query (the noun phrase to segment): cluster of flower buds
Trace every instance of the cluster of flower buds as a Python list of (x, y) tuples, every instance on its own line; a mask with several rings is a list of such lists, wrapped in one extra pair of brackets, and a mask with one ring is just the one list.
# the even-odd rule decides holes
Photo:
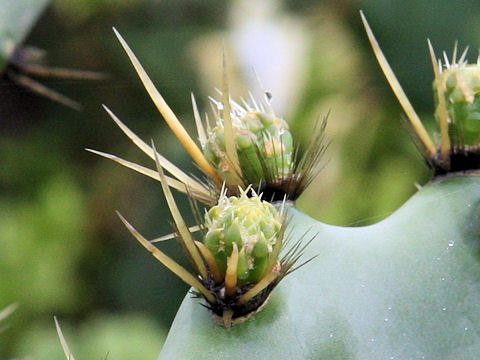
[(435, 75), (435, 79), (433, 83), (436, 107), (435, 116), (442, 130), (442, 145), (440, 149), (440, 154), (433, 162), (433, 168), (440, 174), (457, 171), (463, 171), (480, 168), (480, 60), (475, 64), (467, 64), (466, 58), (468, 46), (457, 61), (456, 57), (457, 45), (456, 43), (450, 62), (444, 52), (444, 65), (440, 59), (435, 64), (435, 57), (431, 46), (432, 59)]
[(444, 70), (439, 63), (439, 72), (434, 82), (435, 99), (437, 108), (436, 115), (437, 120), (441, 122), (445, 109), (448, 116), (450, 126), (449, 133), (456, 144), (464, 143), (464, 145), (471, 146), (479, 143), (480, 137), (480, 66), (477, 64), (467, 64), (465, 59), (467, 47), (458, 61), (455, 59), (456, 47), (455, 48), (452, 62), (446, 62)]
[(381, 50), (362, 12), (362, 19), (371, 44), (378, 61), (391, 87), (403, 108), (407, 116), (412, 129), (411, 134), (415, 143), (423, 155), (427, 163), (436, 175), (441, 175), (452, 172), (480, 169), (480, 56), (476, 64), (468, 64), (466, 58), (468, 46), (457, 60), (457, 43), (450, 60), (443, 52), (443, 60), (437, 59), (430, 41), (428, 43), (434, 74), (433, 88), (436, 107), (435, 114), (439, 129), (439, 136), (434, 136), (440, 140), (438, 144), (433, 141), (423, 125), (404, 92)]
[(214, 263), (211, 267), (218, 268), (221, 276), (216, 279), (221, 281), (225, 277), (228, 261), (233, 253), (237, 259), (236, 272), (238, 285), (243, 285), (259, 282), (263, 276), (274, 268), (278, 260), (278, 256), (272, 256), (282, 226), (283, 218), (273, 205), (263, 200), (255, 194), (250, 198), (245, 191), (238, 197), (233, 196), (229, 197), (222, 194), (217, 205), (211, 208), (205, 215), (205, 224), (206, 232), (203, 242), (213, 255)]
[[(239, 196), (228, 196), (222, 191), (217, 205), (205, 212), (204, 219), (196, 227), (202, 235), (202, 241), (195, 240), (192, 230), (188, 228), (177, 206), (158, 158), (156, 157), (157, 170), (167, 202), (174, 220), (176, 231), (173, 235), (150, 241), (145, 238), (119, 214), (120, 218), (135, 238), (163, 264), (193, 288), (196, 295), (205, 299), (208, 307), (220, 323), (227, 327), (244, 320), (260, 309), (266, 302), (271, 292), (282, 278), (307, 262), (293, 268), (312, 239), (304, 244), (304, 236), (290, 247), (288, 251), (281, 253), (286, 243), (284, 239), (286, 221), (283, 203), (279, 210), (249, 189), (242, 190)], [(193, 272), (187, 270), (153, 245), (153, 242), (165, 240), (175, 236), (187, 252), (194, 268)], [(196, 219), (201, 217), (197, 212)]]
[[(157, 90), (134, 54), (120, 34), (114, 30), (154, 103), (174, 133), (199, 167), (207, 177), (205, 181), (189, 176), (157, 152), (153, 144), (149, 145), (142, 140), (106, 108), (107, 112), (126, 135), (156, 163), (156, 171), (106, 153), (90, 150), (161, 182), (163, 191), (175, 223), (176, 233), (153, 241), (147, 240), (119, 214), (121, 219), (136, 239), (167, 267), (195, 289), (194, 293), (206, 300), (206, 305), (221, 324), (228, 327), (249, 317), (263, 307), (272, 291), (283, 277), (295, 270), (294, 266), (311, 240), (304, 243), (304, 236), (287, 247), (285, 204), (287, 200), (294, 201), (310, 182), (318, 169), (318, 163), (327, 146), (324, 141), (325, 120), (315, 128), (314, 135), (302, 156), (298, 156), (298, 145), (294, 142), (287, 123), (275, 114), (270, 102), (271, 96), (265, 92), (265, 98), (257, 102), (251, 94), (249, 101), (234, 102), (230, 97), (224, 64), (224, 81), (220, 101), (212, 98), (214, 123), (201, 119), (193, 94), (192, 102), (200, 147), (190, 136)], [(362, 12), (362, 19), (375, 54), (386, 77), (408, 118), (414, 139), (429, 165), (437, 175), (455, 171), (480, 168), (480, 61), (470, 66), (466, 61), (467, 48), (457, 61), (457, 46), (451, 61), (444, 53), (444, 63), (436, 59), (432, 46), (428, 41), (435, 76), (434, 85), (436, 108), (435, 116), (439, 124), (440, 142), (437, 146), (427, 132), (409, 101), (381, 50)], [(170, 188), (187, 194), (210, 207), (203, 216), (196, 212), (197, 226), (189, 228), (178, 210)], [(194, 269), (190, 272), (154, 246), (152, 242), (177, 237), (187, 252)], [(201, 234), (201, 240), (194, 240), (194, 230)], [(268, 203), (282, 200), (280, 208)]]
[[(251, 104), (245, 102), (244, 107), (230, 100), (232, 110), (230, 114), (234, 140), (240, 170), (241, 182), (257, 186), (265, 181), (273, 183), (282, 180), (291, 175), (293, 156), (293, 140), (287, 122), (276, 116), (269, 106), (269, 112), (262, 106), (257, 105), (253, 100)], [(212, 99), (217, 109), (215, 127), (208, 131), (206, 142), (203, 146), (203, 151), (208, 161), (214, 165), (224, 181), (228, 184), (235, 183), (239, 172), (227, 154), (225, 139), (225, 131), (224, 120), (220, 117), (223, 109), (223, 103), (216, 101)]]
[[(212, 98), (214, 124), (201, 120), (193, 94), (192, 101), (200, 146), (191, 138), (155, 87), (138, 60), (119, 33), (115, 31), (153, 101), (171, 128), (198, 166), (209, 177), (203, 182), (186, 174), (156, 151), (153, 143), (149, 145), (139, 138), (106, 107), (107, 112), (127, 136), (154, 161), (156, 166), (154, 170), (102, 152), (90, 150), (161, 182), (163, 191), (175, 223), (175, 234), (148, 241), (119, 214), (120, 218), (136, 239), (164, 265), (195, 289), (194, 293), (205, 299), (207, 306), (221, 324), (228, 327), (249, 317), (263, 307), (272, 291), (282, 278), (300, 266), (294, 266), (312, 239), (306, 243), (303, 236), (285, 250), (288, 237), (284, 239), (287, 224), (285, 206), (287, 200), (295, 200), (310, 182), (318, 169), (318, 163), (325, 150), (324, 138), (325, 120), (315, 130), (315, 135), (303, 155), (299, 157), (287, 123), (275, 115), (267, 95), (263, 101), (256, 101), (250, 94), (250, 101), (242, 100), (242, 106), (230, 98), (227, 80), (220, 94), (223, 100), (219, 101)], [(152, 244), (157, 241), (167, 240), (174, 237), (179, 240), (192, 263), (193, 271), (189, 271)], [(185, 193), (194, 198), (192, 208), (198, 223), (193, 227), (188, 227), (175, 202), (170, 187)], [(210, 206), (202, 218), (196, 200)], [(198, 232), (202, 240), (196, 240), (194, 232)], [(275, 206), (265, 200), (281, 202)], [(165, 175), (164, 170), (172, 175)]]

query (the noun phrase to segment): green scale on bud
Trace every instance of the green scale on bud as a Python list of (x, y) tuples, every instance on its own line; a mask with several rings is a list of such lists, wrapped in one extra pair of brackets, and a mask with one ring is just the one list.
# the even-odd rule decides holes
[[(232, 162), (228, 157), (225, 142), (225, 131), (224, 122), (219, 113), (215, 126), (207, 132), (207, 140), (203, 147), (204, 154), (208, 161), (216, 167), (227, 184), (234, 183), (234, 177), (238, 176), (247, 184), (259, 185), (261, 183), (278, 181), (288, 177), (291, 173), (294, 149), (292, 136), (286, 121), (274, 115), (272, 111), (267, 112), (261, 107), (243, 106), (231, 101), (231, 117), (234, 141), (239, 163), (240, 171), (236, 170)], [(223, 108), (221, 103), (213, 101), (219, 109)]]
[(233, 197), (222, 196), (217, 205), (211, 208), (205, 215), (205, 226), (207, 230), (204, 240), (204, 244), (212, 253), (223, 276), (225, 277), (228, 259), (231, 255), (235, 243), (238, 250), (237, 277), (239, 286), (256, 283), (260, 281), (265, 274), (270, 264), (276, 264), (277, 260), (271, 256), (281, 230), (283, 217), (270, 203), (262, 200), (260, 196), (256, 195), (248, 198), (246, 190), (238, 197)]
[(439, 120), (439, 96), (443, 96), (445, 100), (445, 104), (449, 119), (449, 133), (451, 138), (454, 143), (464, 145), (477, 145), (480, 139), (480, 66), (476, 65), (469, 65), (462, 63), (448, 66), (441, 72), (434, 83), (435, 99), (437, 107), (436, 116)]

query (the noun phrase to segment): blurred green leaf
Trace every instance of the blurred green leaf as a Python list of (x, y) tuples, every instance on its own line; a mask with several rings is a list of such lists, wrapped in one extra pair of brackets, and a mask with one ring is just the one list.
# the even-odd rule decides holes
[[(0, 206), (0, 226), (2, 238), (0, 245), (0, 271), (5, 277), (0, 283), (0, 300), (9, 299), (22, 302), (25, 308), (35, 311), (44, 311), (53, 307), (72, 308), (81, 301), (78, 297), (81, 285), (73, 280), (76, 276), (75, 262), (85, 247), (86, 226), (85, 221), (85, 205), (75, 181), (65, 174), (60, 174), (48, 180), (34, 201), (5, 205)], [(27, 271), (18, 271), (19, 265), (29, 270)]]
[[(71, 327), (62, 318), (58, 319), (64, 336), (71, 351), (77, 360), (98, 359), (126, 360), (137, 359), (153, 359), (158, 352), (166, 336), (165, 330), (160, 327), (149, 317), (141, 314), (129, 313), (110, 315), (97, 313), (94, 318), (87, 319), (79, 326)], [(39, 360), (64, 360), (65, 358), (52, 318), (51, 323), (38, 325), (29, 329), (26, 335), (18, 342), (19, 353), (28, 358), (32, 357)]]

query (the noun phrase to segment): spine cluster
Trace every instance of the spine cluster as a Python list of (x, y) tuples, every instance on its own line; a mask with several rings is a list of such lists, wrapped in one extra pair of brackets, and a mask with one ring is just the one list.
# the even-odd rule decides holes
[[(248, 184), (258, 185), (268, 179), (273, 182), (280, 180), (288, 176), (292, 168), (293, 152), (293, 140), (287, 122), (272, 114), (254, 110), (249, 112), (237, 105), (237, 110), (232, 113), (232, 123), (235, 144), (242, 176)], [(225, 129), (221, 118), (208, 133), (207, 141), (203, 148), (206, 159), (216, 167), (226, 183), (232, 183), (235, 176), (231, 173), (236, 171), (227, 155), (225, 143)]]
[[(315, 134), (303, 155), (299, 156), (287, 123), (275, 115), (268, 95), (261, 101), (257, 101), (250, 95), (250, 101), (242, 101), (242, 106), (231, 99), (226, 79), (221, 102), (211, 98), (213, 105), (213, 122), (201, 120), (193, 94), (192, 101), (200, 146), (190, 136), (157, 90), (134, 54), (120, 34), (114, 30), (150, 96), (172, 130), (200, 168), (207, 177), (204, 182), (186, 174), (156, 151), (154, 144), (147, 144), (125, 125), (106, 107), (107, 112), (124, 133), (146, 154), (155, 162), (155, 170), (128, 161), (106, 153), (90, 150), (95, 153), (113, 160), (131, 169), (160, 181), (175, 224), (175, 233), (152, 241), (147, 240), (125, 219), (119, 214), (120, 218), (135, 238), (163, 264), (195, 289), (194, 293), (205, 300), (206, 304), (220, 323), (227, 327), (243, 320), (258, 311), (266, 304), (271, 292), (285, 276), (292, 272), (309, 242), (303, 244), (304, 235), (285, 249), (288, 238), (284, 239), (286, 226), (285, 201), (296, 199), (313, 178), (319, 161), (326, 147), (323, 143), (325, 122), (315, 129)], [(187, 270), (155, 246), (154, 242), (177, 237), (192, 263), (193, 271)], [(193, 197), (192, 208), (196, 212), (197, 226), (188, 227), (177, 206), (170, 187)], [(208, 206), (203, 215), (199, 213), (197, 200)], [(258, 189), (267, 194), (268, 198), (262, 200), (262, 193), (256, 194)], [(281, 205), (275, 206), (265, 200), (280, 201)], [(196, 240), (196, 231), (200, 240)]]
[(443, 175), (448, 173), (480, 170), (480, 56), (475, 64), (468, 64), (467, 59), (468, 46), (457, 59), (457, 44), (455, 44), (452, 57), (448, 58), (447, 54), (443, 51), (443, 59), (437, 59), (430, 41), (428, 43), (434, 74), (433, 88), (436, 107), (435, 116), (438, 126), (438, 133), (432, 138), (426, 130), (419, 118), (387, 61), (363, 13), (360, 14), (376, 57), (392, 89), (403, 108), (413, 131), (411, 132), (412, 138), (435, 175)]

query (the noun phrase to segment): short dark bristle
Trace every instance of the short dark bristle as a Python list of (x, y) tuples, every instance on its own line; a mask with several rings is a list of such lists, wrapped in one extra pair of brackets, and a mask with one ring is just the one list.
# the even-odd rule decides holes
[(433, 171), (435, 176), (439, 176), (455, 172), (465, 172), (469, 171), (480, 170), (480, 145), (478, 146), (460, 146), (454, 147), (450, 153), (448, 161), (443, 161), (440, 157), (439, 153), (432, 159), (427, 159), (427, 163)]
[(254, 312), (263, 305), (263, 304), (268, 298), (272, 291), (278, 283), (280, 279), (271, 283), (262, 291), (247, 303), (243, 304), (239, 303), (238, 299), (254, 286), (252, 284), (242, 287), (238, 287), (237, 290), (236, 296), (232, 298), (227, 298), (220, 296), (220, 292), (223, 285), (208, 289), (216, 296), (217, 303), (213, 304), (206, 304), (205, 306), (215, 314), (220, 317), (222, 316), (224, 311), (228, 309), (233, 311), (233, 319), (244, 317)]
[[(313, 135), (309, 142), (305, 150), (302, 155), (298, 143), (295, 147), (293, 154), (292, 164), (287, 175), (280, 174), (278, 168), (274, 166), (269, 166), (263, 157), (259, 148), (255, 148), (260, 161), (265, 178), (264, 182), (258, 185), (258, 193), (262, 193), (265, 200), (271, 202), (283, 201), (284, 199), (288, 201), (295, 201), (310, 184), (323, 167), (321, 163), (322, 158), (331, 141), (325, 141), (325, 131), (328, 115), (321, 120), (317, 121), (313, 130)], [(252, 179), (244, 178), (245, 183), (252, 183)], [(285, 163), (282, 156), (282, 165)]]
[[(202, 305), (208, 309), (214, 314), (221, 319), (225, 311), (229, 310), (233, 312), (232, 319), (235, 321), (240, 319), (240, 323), (251, 315), (255, 313), (265, 305), (270, 295), (276, 286), (280, 283), (283, 278), (304, 265), (313, 260), (316, 256), (307, 259), (298, 265), (298, 262), (304, 254), (306, 249), (316, 237), (316, 234), (309, 236), (311, 229), (307, 229), (298, 239), (293, 240), (292, 233), (286, 234), (285, 233), (288, 222), (287, 214), (285, 217), (279, 236), (283, 240), (282, 248), (286, 250), (282, 255), (278, 262), (279, 270), (279, 275), (261, 291), (245, 304), (238, 300), (251, 289), (256, 285), (254, 284), (248, 284), (237, 287), (235, 295), (230, 297), (225, 297), (225, 283), (216, 284), (213, 278), (205, 279), (203, 283), (215, 298), (216, 302), (213, 304), (208, 301)], [(193, 290), (192, 295), (197, 298), (204, 298), (200, 292)]]
[(289, 175), (291, 176), (284, 177), (276, 181), (269, 182), (262, 184), (259, 188), (259, 193), (263, 194), (263, 199), (269, 202), (276, 202), (286, 200), (291, 201), (295, 201), (301, 194), (305, 188), (301, 178), (296, 180), (294, 175)]

